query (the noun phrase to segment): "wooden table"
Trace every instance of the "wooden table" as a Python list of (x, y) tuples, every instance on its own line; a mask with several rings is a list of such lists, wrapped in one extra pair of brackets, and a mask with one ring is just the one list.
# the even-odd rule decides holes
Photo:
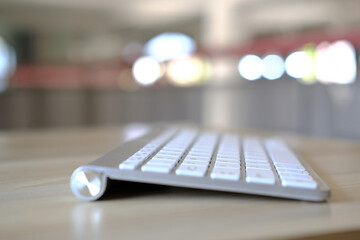
[(247, 195), (162, 187), (125, 192), (121, 189), (112, 189), (116, 193), (105, 200), (94, 202), (83, 202), (73, 195), (69, 187), (69, 179), (74, 169), (95, 159), (123, 142), (123, 131), (121, 127), (105, 127), (107, 128), (66, 129), (0, 133), (0, 239), (189, 239), (339, 239), (348, 237), (360, 239), (360, 143), (341, 140), (314, 139), (306, 137), (284, 135), (294, 150), (301, 154), (327, 183), (332, 190), (332, 197), (325, 203), (315, 203)]

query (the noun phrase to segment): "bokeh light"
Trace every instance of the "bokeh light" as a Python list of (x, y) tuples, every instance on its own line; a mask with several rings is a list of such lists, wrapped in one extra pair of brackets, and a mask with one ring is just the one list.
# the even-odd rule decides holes
[(313, 73), (314, 67), (313, 61), (312, 59), (306, 52), (302, 51), (297, 51), (292, 53), (286, 58), (285, 63), (285, 69), (288, 75), (294, 78), (303, 78)]
[(266, 56), (262, 59), (264, 66), (263, 77), (269, 80), (274, 80), (279, 78), (283, 75), (285, 70), (284, 66), (284, 62), (282, 58), (278, 55), (274, 54), (270, 54)]
[(348, 84), (354, 82), (356, 78), (356, 53), (354, 48), (350, 42), (342, 40), (336, 42), (332, 44), (326, 42), (320, 43), (316, 49), (316, 62), (315, 66), (316, 72), (316, 77), (319, 82), (325, 83), (329, 83)]
[(0, 92), (1, 92), (5, 91), (8, 86), (8, 81), (10, 77), (14, 74), (16, 67), (16, 56), (15, 51), (12, 47), (8, 45), (6, 41), (0, 36)]
[(301, 78), (296, 79), (301, 83), (306, 84), (313, 84), (316, 82), (315, 69), (315, 62), (316, 56), (315, 51), (316, 45), (312, 43), (307, 43), (309, 44), (304, 45), (300, 50), (304, 52), (311, 58), (313, 67), (311, 73)]
[(250, 81), (253, 81), (259, 79), (262, 75), (264, 71), (264, 64), (260, 57), (259, 57), (255, 55), (245, 55), (240, 61), (238, 65), (238, 70), (241, 76), (246, 79)]
[(167, 76), (170, 82), (175, 85), (180, 86), (188, 86), (202, 83), (209, 79), (211, 75), (211, 66), (208, 60), (204, 58), (202, 58), (195, 56), (177, 59), (169, 61), (167, 65)]
[(163, 66), (155, 59), (151, 57), (140, 57), (140, 58), (136, 60), (133, 66), (132, 71), (135, 81), (139, 83), (141, 85), (146, 86), (154, 84), (162, 75), (163, 73)]
[(154, 37), (147, 42), (144, 49), (145, 55), (151, 56), (160, 62), (169, 60), (179, 58), (185, 57), (190, 55), (196, 51), (196, 44), (194, 40), (190, 37), (182, 33), (177, 33), (170, 32), (166, 33), (163, 33)]

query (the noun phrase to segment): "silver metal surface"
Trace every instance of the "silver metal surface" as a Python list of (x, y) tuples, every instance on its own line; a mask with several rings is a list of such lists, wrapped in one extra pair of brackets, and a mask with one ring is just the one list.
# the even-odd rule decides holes
[(71, 178), (71, 188), (74, 194), (78, 197), (84, 200), (91, 201), (99, 199), (104, 193), (106, 188), (107, 183), (107, 179), (102, 172), (96, 171), (90, 169), (82, 168), (77, 168), (74, 172)]

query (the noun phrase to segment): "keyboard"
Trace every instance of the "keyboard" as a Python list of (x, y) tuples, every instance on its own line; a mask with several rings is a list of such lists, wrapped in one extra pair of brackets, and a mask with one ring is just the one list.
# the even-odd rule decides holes
[(123, 144), (117, 148), (101, 157), (93, 162), (76, 169), (71, 178), (71, 188), (74, 194), (81, 199), (91, 201), (101, 198), (106, 190), (109, 180), (113, 180), (164, 185), (200, 189), (267, 196), (312, 201), (325, 201), (330, 195), (330, 189), (305, 161), (297, 156), (286, 144), (283, 140), (276, 138), (264, 138), (246, 135), (242, 136), (229, 132), (222, 132), (188, 126), (160, 126), (154, 128), (145, 136)]

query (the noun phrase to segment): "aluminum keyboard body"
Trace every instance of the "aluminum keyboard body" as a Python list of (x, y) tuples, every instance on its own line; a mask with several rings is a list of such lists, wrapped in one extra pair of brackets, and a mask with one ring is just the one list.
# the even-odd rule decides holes
[(255, 136), (242, 136), (231, 133), (200, 129), (195, 127), (183, 126), (164, 126), (153, 127), (146, 136), (124, 144), (115, 149), (102, 157), (87, 165), (79, 167), (73, 174), (71, 180), (71, 186), (75, 195), (85, 200), (95, 200), (101, 197), (105, 191), (107, 179), (146, 183), (230, 192), (261, 195), (312, 201), (325, 201), (330, 195), (330, 189), (310, 167), (306, 162), (302, 160), (281, 140), (272, 138), (261, 139)]

